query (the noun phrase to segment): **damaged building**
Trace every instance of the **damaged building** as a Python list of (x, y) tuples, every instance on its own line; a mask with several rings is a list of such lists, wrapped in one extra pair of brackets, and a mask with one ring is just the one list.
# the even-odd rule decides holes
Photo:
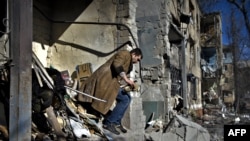
[(235, 93), (236, 93), (235, 87), (234, 72), (235, 71), (234, 68), (233, 57), (232, 52), (230, 48), (226, 46), (224, 46), (223, 49), (223, 56), (224, 54), (223, 63), (223, 68), (220, 83), (222, 95), (222, 99), (226, 107), (230, 110), (231, 109), (232, 111), (235, 106), (234, 103), (235, 103), (236, 99)]
[(221, 17), (220, 13), (212, 13), (204, 15), (202, 20), (201, 35), (201, 48), (202, 46), (201, 61), (202, 78), (203, 82), (202, 85), (202, 89), (203, 99), (204, 103), (209, 103), (213, 105), (221, 105), (222, 101), (228, 108), (232, 108), (235, 101), (234, 78), (234, 68), (232, 60), (232, 51), (227, 46), (223, 47), (221, 37), (221, 31), (222, 27), (221, 22)]
[[(32, 95), (31, 91), (32, 81), (30, 67), (36, 68), (46, 77), (48, 72), (43, 72), (44, 68), (53, 68), (60, 71), (65, 81), (67, 95), (62, 98), (72, 118), (65, 118), (65, 111), (55, 105), (46, 110), (51, 121), (56, 121), (53, 125), (55, 138), (61, 136), (67, 136), (67, 139), (75, 140), (88, 139), (95, 135), (95, 140), (105, 139), (110, 140), (127, 140), (131, 141), (144, 140), (162, 140), (166, 137), (170, 137), (172, 141), (176, 140), (191, 141), (198, 138), (205, 141), (209, 141), (209, 134), (207, 130), (196, 124), (192, 124), (191, 120), (187, 121), (189, 117), (202, 117), (205, 92), (211, 91), (219, 97), (234, 94), (233, 89), (225, 86), (222, 82), (228, 75), (223, 73), (223, 53), (221, 39), (221, 21), (219, 13), (215, 14), (203, 15), (200, 10), (196, 0), (180, 0), (176, 1), (164, 0), (145, 1), (141, 0), (122, 0), (116, 1), (88, 0), (84, 1), (80, 0), (27, 0), (23, 3), (5, 0), (0, 4), (5, 7), (1, 9), (4, 14), (0, 17), (4, 23), (1, 27), (1, 54), (14, 62), (10, 64), (10, 95), (9, 108), (11, 112), (3, 125), (9, 125), (9, 140), (31, 140), (31, 135), (35, 138), (40, 130), (33, 130), (31, 104)], [(101, 130), (99, 119), (75, 103), (74, 98), (75, 93), (79, 93), (79, 86), (83, 82), (115, 53), (121, 50), (129, 50), (137, 47), (141, 49), (144, 57), (140, 64), (136, 65), (130, 74), (131, 79), (135, 80), (140, 86), (140, 91), (130, 92), (132, 101), (121, 123), (130, 131), (122, 136), (114, 136)], [(78, 130), (74, 130), (73, 125), (83, 126)], [(194, 137), (194, 132), (202, 134)], [(177, 123), (185, 126), (176, 126)], [(56, 109), (55, 114), (52, 108)]]
[(237, 90), (236, 90), (239, 95), (239, 99), (237, 101), (239, 113), (248, 115), (250, 109), (249, 98), (249, 83), (248, 79), (249, 73), (249, 64), (250, 62), (246, 60), (247, 61), (243, 60), (245, 61), (241, 61), (237, 62), (237, 70), (238, 74), (236, 78), (237, 78)]

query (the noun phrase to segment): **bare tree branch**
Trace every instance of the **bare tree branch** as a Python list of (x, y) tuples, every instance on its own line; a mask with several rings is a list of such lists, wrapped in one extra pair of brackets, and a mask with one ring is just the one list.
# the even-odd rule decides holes
[(250, 22), (248, 16), (247, 17), (248, 12), (246, 8), (246, 1), (245, 0), (241, 0), (240, 3), (236, 3), (238, 2), (235, 0), (227, 0), (228, 2), (236, 6), (242, 14), (244, 18), (245, 24), (246, 27), (249, 35), (250, 35)]

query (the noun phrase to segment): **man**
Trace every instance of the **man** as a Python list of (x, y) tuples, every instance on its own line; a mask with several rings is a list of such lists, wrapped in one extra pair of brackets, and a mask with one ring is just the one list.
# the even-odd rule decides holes
[[(119, 128), (125, 134), (126, 130), (121, 124), (121, 120), (126, 110), (130, 103), (131, 99), (130, 95), (120, 87), (120, 81), (124, 81), (133, 88), (135, 84), (135, 82), (129, 79), (127, 76), (133, 68), (133, 64), (138, 63), (143, 57), (141, 50), (139, 48), (135, 48), (130, 51), (124, 50), (120, 51), (109, 59), (109, 60), (97, 69), (83, 84), (80, 89), (82, 91), (86, 93), (96, 97), (107, 101), (108, 102), (97, 101), (99, 100), (92, 99), (83, 95), (78, 94), (78, 100), (82, 102), (91, 102), (91, 107), (95, 110), (106, 116), (103, 127), (108, 130), (116, 134), (120, 134), (120, 132), (115, 128)], [(106, 115), (109, 111), (115, 100), (116, 100), (116, 105), (110, 114)]]

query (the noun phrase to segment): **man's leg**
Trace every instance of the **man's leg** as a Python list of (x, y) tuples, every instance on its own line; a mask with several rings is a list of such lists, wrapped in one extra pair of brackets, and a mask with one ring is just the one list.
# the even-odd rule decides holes
[(120, 124), (121, 122), (121, 120), (125, 113), (131, 101), (131, 99), (130, 95), (129, 95), (121, 89), (120, 89), (118, 93), (117, 98), (116, 97), (117, 102), (115, 107), (111, 113), (106, 119), (107, 122), (116, 124)]
[[(131, 101), (131, 96), (121, 89), (120, 88), (116, 99), (117, 101), (116, 105), (112, 112), (108, 116), (105, 120), (104, 124), (106, 125), (110, 125), (111, 124), (115, 126), (116, 125), (121, 125), (121, 121)], [(124, 129), (123, 132), (126, 132)]]

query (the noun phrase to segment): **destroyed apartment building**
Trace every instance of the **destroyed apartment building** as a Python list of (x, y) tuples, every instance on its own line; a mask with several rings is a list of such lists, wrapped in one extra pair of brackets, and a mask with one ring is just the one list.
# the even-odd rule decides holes
[(212, 13), (203, 16), (202, 22), (201, 33), (201, 45), (202, 49), (201, 58), (202, 78), (203, 82), (202, 85), (202, 89), (203, 99), (205, 103), (212, 103), (215, 105), (219, 105), (219, 101), (222, 100), (227, 106), (232, 108), (233, 104), (235, 100), (234, 86), (234, 82), (232, 56), (232, 51), (227, 48), (223, 48), (222, 44), (221, 35), (221, 18), (220, 13)]
[[(1, 52), (3, 59), (1, 76), (6, 76), (4, 80), (4, 87), (8, 86), (10, 90), (3, 91), (5, 97), (9, 94), (7, 101), (3, 100), (1, 104), (1, 109), (7, 116), (1, 118), (1, 126), (8, 127), (2, 135), (11, 140), (30, 140), (34, 138), (42, 140), (48, 139), (53, 140), (119, 140), (138, 141), (149, 140), (162, 141), (168, 138), (172, 141), (191, 141), (195, 140), (206, 141), (210, 140), (209, 132), (200, 125), (194, 122), (191, 118), (203, 118), (204, 101), (219, 100), (225, 101), (229, 97), (234, 97), (233, 88), (227, 86), (226, 81), (232, 77), (232, 72), (228, 74), (224, 71), (221, 35), (221, 21), (219, 13), (204, 15), (200, 10), (196, 0), (180, 0), (176, 1), (164, 0), (145, 1), (141, 0), (88, 0), (84, 1), (80, 0), (26, 0), (22, 3), (4, 0), (1, 4), (1, 18), (3, 22), (1, 26)], [(74, 96), (79, 92), (79, 86), (99, 67), (104, 63), (115, 53), (121, 50), (130, 50), (134, 48), (140, 48), (144, 56), (139, 65), (135, 65), (130, 75), (131, 79), (137, 82), (140, 87), (139, 91), (131, 92), (132, 101), (121, 123), (128, 129), (128, 133), (117, 136), (102, 129), (101, 123), (102, 119), (89, 111), (83, 106), (79, 106)], [(58, 71), (65, 83), (65, 95), (56, 94), (53, 98), (53, 105), (48, 105), (41, 115), (33, 116), (34, 104), (32, 93), (34, 93), (34, 78), (38, 79), (37, 86), (46, 87), (50, 95), (52, 89), (57, 86), (63, 89)], [(40, 130), (39, 126), (45, 127)], [(229, 100), (229, 104), (234, 101)]]

